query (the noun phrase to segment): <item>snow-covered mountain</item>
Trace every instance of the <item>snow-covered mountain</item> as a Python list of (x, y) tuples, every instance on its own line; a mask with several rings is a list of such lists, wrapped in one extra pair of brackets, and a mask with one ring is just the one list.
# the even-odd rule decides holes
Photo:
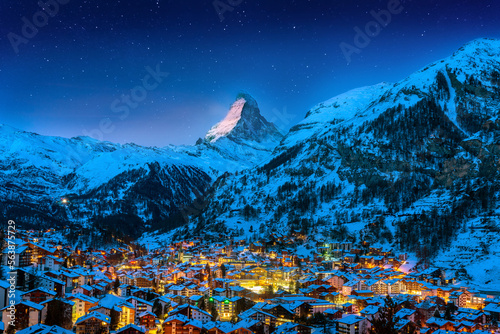
[[(396, 83), (383, 83), (350, 91), (319, 104), (310, 110), (303, 121), (293, 127), (268, 159), (258, 166), (234, 175), (227, 175), (219, 180), (207, 199), (208, 204), (202, 214), (192, 218), (191, 223), (172, 234), (174, 238), (197, 235), (218, 239), (221, 235), (241, 238), (258, 239), (272, 232), (285, 233), (301, 231), (309, 236), (308, 242), (339, 239), (363, 240), (375, 244), (388, 244), (399, 250), (411, 252), (419, 256), (423, 263), (433, 261), (449, 268), (468, 270), (472, 255), (476, 266), (494, 258), (500, 264), (498, 241), (499, 222), (500, 124), (500, 40), (480, 39), (466, 44), (451, 56), (434, 63)], [(486, 279), (484, 273), (474, 279), (483, 286), (500, 287), (499, 269), (497, 265)], [(230, 117), (222, 126), (214, 129), (213, 133), (224, 133), (235, 117)], [(471, 238), (480, 238), (469, 245), (457, 244)]]
[(247, 93), (239, 93), (236, 100), (231, 107), (226, 117), (220, 122), (211, 128), (206, 135), (205, 140), (213, 144), (226, 140), (231, 141), (239, 145), (245, 146), (269, 152), (273, 150), (277, 143), (281, 140), (283, 136), (275, 126), (275, 125), (267, 121), (260, 113), (256, 100)]
[(0, 125), (0, 211), (5, 218), (17, 220), (24, 225), (51, 226), (74, 224), (89, 226), (97, 222), (102, 225), (129, 225), (128, 220), (145, 227), (131, 227), (122, 231), (136, 236), (150, 226), (154, 228), (171, 228), (183, 223), (181, 215), (183, 208), (206, 191), (219, 176), (227, 172), (236, 172), (253, 166), (267, 157), (282, 138), (274, 126), (261, 116), (255, 100), (249, 95), (239, 96), (227, 116), (238, 113), (232, 128), (225, 132), (217, 132), (217, 139), (200, 141), (194, 146), (143, 147), (133, 144), (122, 145), (98, 141), (88, 137), (65, 138), (44, 136), (15, 129), (6, 125)]

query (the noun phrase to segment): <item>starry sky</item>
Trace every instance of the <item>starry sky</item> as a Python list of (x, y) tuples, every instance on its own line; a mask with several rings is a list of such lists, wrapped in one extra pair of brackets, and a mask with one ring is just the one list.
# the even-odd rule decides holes
[(284, 131), (300, 121), (312, 106), (350, 89), (382, 82), (398, 81), (431, 62), (450, 55), (464, 43), (479, 37), (500, 37), (500, 1), (491, 0), (401, 0), (397, 13), (391, 13), (389, 24), (373, 29), (368, 42), (347, 58), (339, 45), (355, 45), (355, 28), (365, 29), (374, 19), (373, 14), (397, 4), (397, 0), (346, 0), (342, 1), (320, 0), (181, 0), (112, 0), (41, 0), (47, 4), (39, 6), (37, 0), (0, 0), (0, 122), (27, 131), (66, 137), (89, 135), (100, 140), (153, 146), (192, 144), (224, 117), (239, 90), (246, 90), (258, 101), (262, 114)]

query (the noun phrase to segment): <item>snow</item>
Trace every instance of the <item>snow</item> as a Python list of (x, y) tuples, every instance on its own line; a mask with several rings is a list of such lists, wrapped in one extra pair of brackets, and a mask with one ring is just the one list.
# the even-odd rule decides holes
[(224, 119), (220, 122), (210, 129), (206, 135), (206, 139), (213, 143), (217, 141), (220, 138), (225, 136), (231, 132), (241, 118), (241, 113), (246, 101), (244, 98), (238, 98), (232, 105), (229, 111)]
[(479, 217), (468, 221), (464, 229), (462, 229), (450, 248), (441, 252), (434, 261), (434, 265), (445, 268), (448, 271), (452, 272), (458, 269), (465, 269), (472, 280), (464, 283), (481, 290), (490, 291), (500, 291), (500, 261), (498, 260), (500, 255), (500, 245), (498, 242), (498, 232), (488, 226), (487, 222), (490, 221), (497, 229), (500, 228), (498, 222), (497, 215), (489, 217)]

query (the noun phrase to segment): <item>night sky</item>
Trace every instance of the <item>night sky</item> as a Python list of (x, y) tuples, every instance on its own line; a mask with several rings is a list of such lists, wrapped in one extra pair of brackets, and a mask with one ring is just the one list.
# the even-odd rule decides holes
[[(384, 10), (394, 1), (340, 0), (336, 1), (248, 0), (217, 0), (221, 17), (214, 6), (214, 0), (112, 0), (60, 0), (59, 9), (46, 5), (47, 12), (52, 11), (53, 17), (38, 13), (41, 9), (36, 0), (0, 0), (0, 122), (25, 130), (47, 135), (70, 137), (88, 134), (96, 138), (120, 143), (133, 142), (143, 145), (192, 144), (225, 115), (238, 92), (243, 89), (255, 97), (264, 116), (285, 130), (301, 120), (310, 107), (347, 90), (384, 81), (395, 82), (432, 62), (449, 55), (465, 43), (479, 37), (500, 37), (500, 2), (493, 0), (436, 0), (402, 1), (400, 13), (391, 14), (391, 22), (354, 53), (348, 63), (340, 47), (343, 42), (354, 46), (355, 26), (363, 29), (373, 18), (370, 12)], [(23, 37), (23, 25), (33, 24), (34, 16), (40, 26), (36, 32), (25, 27), (28, 38)]]

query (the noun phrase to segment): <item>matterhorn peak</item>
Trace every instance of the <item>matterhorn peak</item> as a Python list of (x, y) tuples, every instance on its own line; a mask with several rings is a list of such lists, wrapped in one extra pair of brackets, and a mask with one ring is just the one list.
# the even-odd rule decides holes
[(214, 143), (222, 138), (226, 138), (237, 143), (249, 142), (266, 143), (273, 143), (274, 145), (280, 141), (283, 136), (273, 123), (267, 121), (261, 114), (256, 100), (247, 92), (241, 92), (237, 94), (235, 101), (231, 106), (225, 118), (210, 129), (204, 139), (210, 143)]

